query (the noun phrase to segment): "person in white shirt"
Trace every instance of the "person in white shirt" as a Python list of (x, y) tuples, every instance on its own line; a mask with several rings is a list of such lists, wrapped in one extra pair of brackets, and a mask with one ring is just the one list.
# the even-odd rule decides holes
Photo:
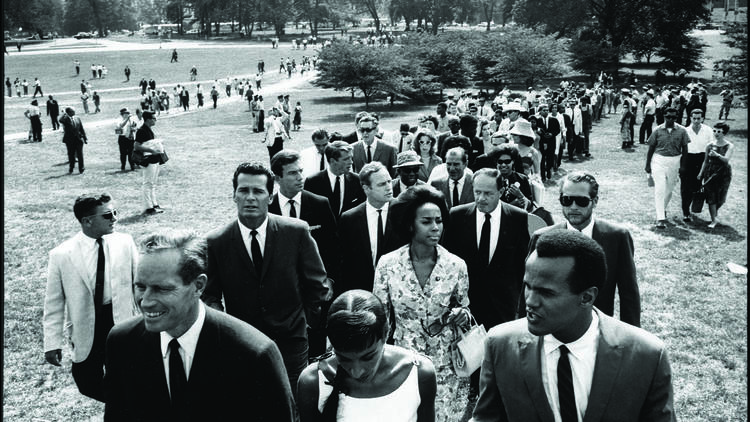
[(481, 370), (478, 399), (473, 414), (473, 422), (493, 421), (524, 422), (534, 420), (557, 421), (612, 420), (676, 422), (670, 364), (665, 344), (652, 334), (606, 315), (594, 306), (602, 281), (606, 279), (607, 270), (605, 253), (596, 241), (576, 230), (551, 230), (539, 236), (535, 250), (526, 260), (523, 280), (526, 317), (495, 326), (489, 332), (485, 344), (485, 355)]
[(135, 135), (137, 124), (136, 120), (132, 119), (129, 111), (126, 107), (120, 110), (120, 115), (121, 119), (115, 124), (115, 132), (118, 136), (118, 145), (120, 154), (121, 170), (124, 171), (126, 162), (127, 160), (129, 162), (131, 170), (135, 170), (135, 165), (132, 160), (132, 155), (134, 147)]
[(705, 156), (706, 147), (711, 143), (716, 141), (711, 127), (702, 123), (704, 118), (702, 109), (698, 108), (689, 111), (691, 124), (686, 129), (690, 141), (687, 145), (687, 158), (681, 169), (680, 176), (681, 203), (683, 214), (683, 221), (688, 222), (692, 221), (691, 212), (691, 205), (694, 193), (700, 188), (700, 182), (697, 177), (702, 167)]

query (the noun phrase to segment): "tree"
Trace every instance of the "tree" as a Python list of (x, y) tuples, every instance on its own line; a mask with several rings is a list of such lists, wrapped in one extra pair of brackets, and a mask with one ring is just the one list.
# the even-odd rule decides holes
[(514, 20), (517, 24), (521, 24), (532, 27), (540, 25), (544, 25), (547, 33), (557, 33), (559, 37), (569, 37), (575, 34), (576, 30), (582, 26), (590, 22), (591, 16), (584, 2), (565, 0), (517, 0), (514, 2), (508, 2), (513, 4), (512, 9), (512, 15)]
[(380, 30), (381, 24), (379, 14), (379, 10), (384, 9), (384, 0), (352, 0), (352, 4), (367, 13), (374, 21), (375, 27), (377, 32), (380, 33), (381, 29)]
[(663, 58), (663, 64), (665, 68), (675, 74), (683, 68), (689, 72), (701, 70), (703, 66), (701, 59), (703, 55), (702, 50), (703, 45), (700, 40), (693, 36), (686, 34), (677, 34), (662, 41), (662, 45), (657, 49), (657, 54)]
[(418, 69), (424, 71), (420, 75), (412, 74), (414, 89), (424, 95), (439, 90), (441, 99), (444, 89), (453, 89), (464, 88), (470, 84), (470, 68), (468, 63), (469, 59), (463, 39), (455, 32), (437, 35), (420, 34), (406, 38), (404, 44), (406, 56), (411, 58), (414, 63), (419, 63)]
[(61, 25), (63, 18), (63, 6), (60, 0), (10, 0), (4, 2), (3, 13), (4, 11), (4, 25), (6, 29), (22, 27), (27, 31), (41, 35), (44, 35), (49, 32), (61, 31), (63, 29)]
[(734, 89), (736, 93), (746, 95), (748, 91), (748, 27), (747, 23), (736, 22), (726, 26), (725, 37), (722, 41), (730, 47), (736, 49), (736, 53), (729, 58), (716, 61), (720, 69), (726, 69), (726, 73), (717, 79), (719, 83), (728, 84)]
[(396, 48), (377, 48), (359, 44), (354, 44), (338, 41), (321, 50), (317, 67), (318, 77), (312, 82), (316, 86), (334, 89), (338, 91), (351, 90), (353, 94), (357, 89), (364, 95), (367, 108), (372, 97), (380, 93), (393, 95), (398, 97), (407, 98), (413, 93), (412, 80), (410, 73), (414, 65)]

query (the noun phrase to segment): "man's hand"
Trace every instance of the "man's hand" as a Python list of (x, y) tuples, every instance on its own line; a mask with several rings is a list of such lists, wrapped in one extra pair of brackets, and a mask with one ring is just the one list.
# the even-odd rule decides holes
[(645, 168), (645, 172), (650, 174), (651, 172), (651, 168), (650, 164), (647, 164)]
[(45, 352), (45, 360), (49, 363), (55, 366), (61, 366), (61, 362), (62, 356), (61, 349), (54, 349), (56, 350), (52, 350)]

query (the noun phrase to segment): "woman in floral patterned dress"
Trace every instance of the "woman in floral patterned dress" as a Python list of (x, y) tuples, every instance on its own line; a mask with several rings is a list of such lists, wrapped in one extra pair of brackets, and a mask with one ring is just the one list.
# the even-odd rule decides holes
[(454, 339), (453, 325), (464, 325), (469, 321), (465, 308), (469, 305), (468, 292), (468, 274), (465, 262), (438, 244), (443, 231), (443, 223), (448, 217), (448, 211), (443, 194), (428, 185), (419, 185), (408, 189), (402, 193), (391, 207), (395, 229), (402, 233), (410, 233), (410, 243), (381, 257), (376, 268), (373, 293), (382, 300), (392, 318), (393, 344), (425, 354), (432, 359), (437, 375), (436, 421), (457, 420), (465, 411), (468, 379), (459, 378), (453, 371), (450, 356), (450, 346)]

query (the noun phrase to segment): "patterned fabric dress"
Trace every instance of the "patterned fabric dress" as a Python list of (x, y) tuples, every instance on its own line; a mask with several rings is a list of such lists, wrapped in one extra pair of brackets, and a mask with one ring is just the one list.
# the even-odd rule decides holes
[(465, 262), (438, 244), (436, 264), (424, 287), (420, 286), (410, 258), (409, 244), (381, 257), (376, 268), (373, 293), (385, 304), (389, 316), (392, 310), (395, 315), (394, 343), (399, 346), (419, 352), (431, 358), (437, 374), (436, 421), (454, 421), (462, 415), (466, 407), (468, 379), (460, 378), (454, 373), (450, 358), (450, 345), (454, 340), (453, 330), (449, 327), (445, 327), (440, 334), (430, 338), (423, 328), (438, 319), (453, 307), (465, 307), (469, 306), (468, 291), (468, 274)]
[[(705, 189), (706, 201), (707, 204), (716, 204), (719, 208), (725, 203), (729, 186), (732, 178), (731, 166), (715, 157), (708, 157), (708, 162), (703, 175), (703, 185)], [(712, 143), (707, 146), (707, 153), (713, 150), (722, 156), (726, 156), (729, 144), (721, 146)]]

